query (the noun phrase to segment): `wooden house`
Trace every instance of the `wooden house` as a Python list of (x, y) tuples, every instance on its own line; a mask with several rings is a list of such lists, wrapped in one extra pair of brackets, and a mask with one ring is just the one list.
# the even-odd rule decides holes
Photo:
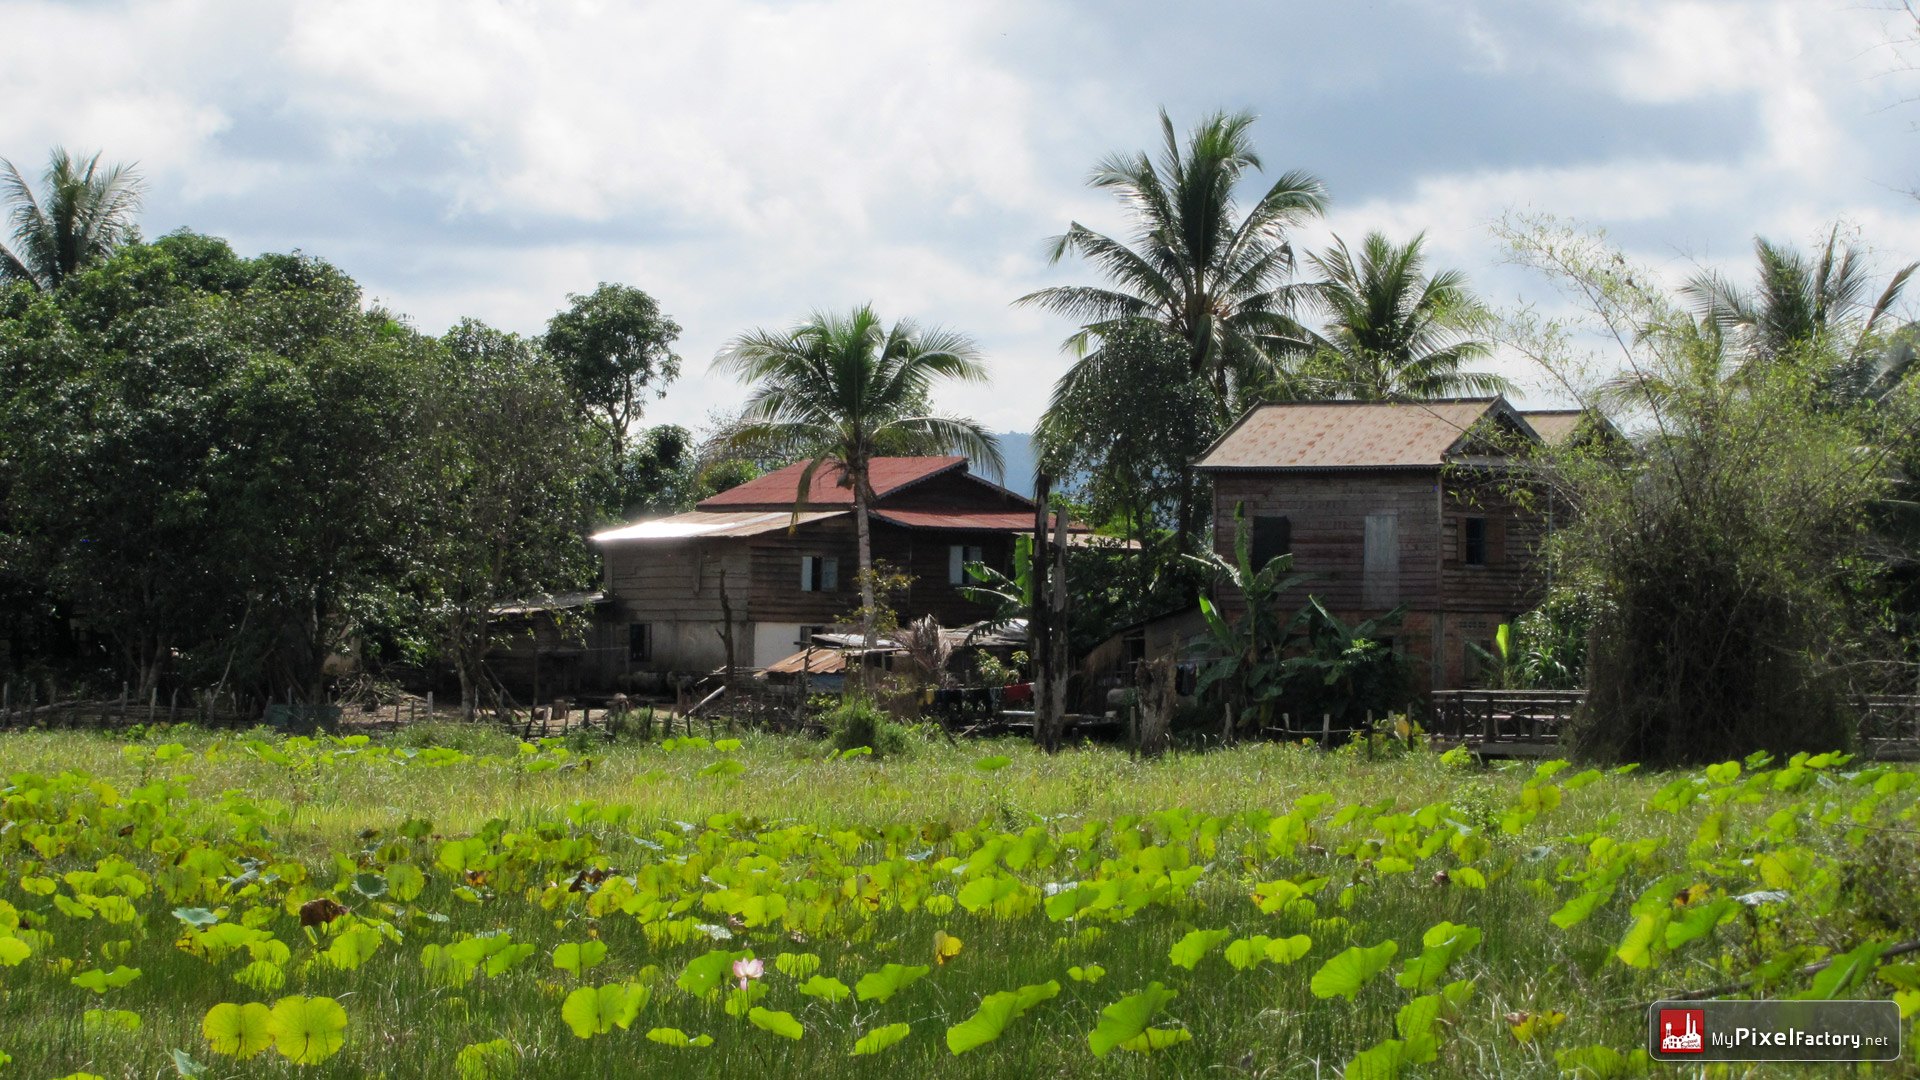
[[(803, 463), (781, 469), (707, 499), (692, 512), (606, 531), (592, 537), (602, 553), (609, 618), (626, 642), (615, 673), (712, 671), (727, 662), (723, 630), (731, 620), (735, 663), (742, 669), (768, 667), (804, 648), (813, 634), (854, 617), (860, 603), (853, 493), (837, 463), (818, 468), (805, 501), (798, 500)], [(1004, 571), (1011, 568), (1013, 536), (1035, 527), (1034, 502), (971, 473), (964, 457), (875, 458), (869, 469), (875, 499), (870, 508), (872, 558), (912, 577), (911, 586), (894, 602), (903, 621), (931, 615), (948, 628), (979, 620), (991, 612), (961, 597), (965, 562), (978, 561)]]
[[(1527, 417), (1499, 397), (1411, 403), (1332, 402), (1264, 405), (1250, 410), (1207, 451), (1195, 467), (1213, 482), (1215, 548), (1231, 559), (1236, 535), (1235, 508), (1243, 508), (1256, 563), (1292, 551), (1295, 571), (1320, 575), (1279, 600), (1284, 610), (1293, 610), (1314, 593), (1342, 619), (1352, 621), (1408, 605), (1408, 615), (1386, 635), (1407, 658), (1417, 690), (1474, 686), (1480, 662), (1467, 643), (1490, 649), (1498, 627), (1537, 605), (1547, 585), (1537, 553), (1553, 525), (1549, 509), (1518, 506), (1505, 494), (1526, 447), (1547, 442)], [(1551, 413), (1542, 418), (1556, 440), (1571, 436), (1580, 425), (1573, 414)], [(1231, 593), (1220, 598), (1230, 614), (1243, 601)]]

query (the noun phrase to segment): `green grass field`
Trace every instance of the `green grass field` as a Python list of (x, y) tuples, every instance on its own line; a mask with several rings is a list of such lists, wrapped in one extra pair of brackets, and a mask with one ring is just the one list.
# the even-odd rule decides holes
[[(1760, 979), (1764, 996), (1896, 997), (1909, 1017), (1920, 1002), (1920, 964), (1872, 964), (1879, 948), (1920, 936), (1914, 770), (1816, 758), (1656, 776), (1530, 763), (1488, 768), (1420, 751), (1378, 760), (1270, 744), (1144, 763), (1091, 747), (1049, 759), (1018, 743), (923, 744), (901, 759), (833, 758), (821, 744), (777, 736), (652, 744), (526, 746), (484, 730), (435, 726), (375, 742), (233, 737), (176, 729), (130, 741), (70, 732), (0, 735), (0, 1062), (0, 1079), (198, 1075), (351, 1077), (808, 1076), (1602, 1077), (1643, 1075), (1644, 1003), (1671, 992)], [(1835, 1067), (1771, 1065), (1729, 1075), (1827, 1075)], [(1802, 966), (1843, 953), (1865, 960), (1804, 977)], [(1917, 1076), (1910, 1033), (1906, 1060), (1870, 1075)]]

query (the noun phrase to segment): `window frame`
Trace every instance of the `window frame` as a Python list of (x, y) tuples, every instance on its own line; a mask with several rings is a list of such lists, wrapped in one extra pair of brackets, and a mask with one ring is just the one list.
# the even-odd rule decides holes
[[(1287, 514), (1262, 514), (1253, 516), (1251, 520), (1252, 536), (1250, 540), (1249, 552), (1256, 572), (1264, 567), (1273, 558), (1294, 553), (1291, 516)], [(1263, 541), (1262, 532), (1277, 527), (1280, 534), (1276, 545), (1270, 533)], [(1263, 553), (1268, 556), (1264, 559), (1260, 558)]]
[(1460, 561), (1464, 567), (1484, 567), (1489, 565), (1490, 546), (1489, 541), (1491, 531), (1488, 518), (1484, 516), (1465, 516), (1461, 518)]

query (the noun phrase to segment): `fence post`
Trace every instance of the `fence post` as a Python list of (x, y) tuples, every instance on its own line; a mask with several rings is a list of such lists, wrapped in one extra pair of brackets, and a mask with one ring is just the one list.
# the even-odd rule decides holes
[(425, 708), (427, 721), (431, 723), (434, 719), (434, 692), (430, 689), (426, 696)]

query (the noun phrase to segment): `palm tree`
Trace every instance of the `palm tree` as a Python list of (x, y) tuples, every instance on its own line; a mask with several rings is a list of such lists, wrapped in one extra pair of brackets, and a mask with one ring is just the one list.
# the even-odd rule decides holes
[(1276, 367), (1276, 356), (1301, 342), (1301, 329), (1293, 317), (1303, 287), (1290, 282), (1295, 261), (1286, 231), (1325, 209), (1324, 184), (1301, 170), (1286, 172), (1238, 219), (1233, 191), (1248, 169), (1262, 167), (1248, 137), (1253, 115), (1216, 113), (1192, 129), (1183, 148), (1164, 109), (1160, 114), (1164, 143), (1157, 164), (1145, 152), (1112, 155), (1096, 166), (1088, 183), (1115, 191), (1135, 218), (1131, 246), (1075, 223), (1047, 245), (1051, 263), (1075, 253), (1095, 263), (1113, 287), (1059, 286), (1039, 290), (1017, 299), (1082, 321), (1083, 327), (1067, 339), (1066, 348), (1083, 357), (1091, 340), (1116, 323), (1143, 322), (1161, 326), (1186, 341), (1192, 373), (1207, 378), (1223, 420), (1233, 411), (1235, 390), (1259, 382)]
[[(1283, 376), (1279, 357), (1301, 349), (1306, 335), (1293, 315), (1308, 287), (1291, 281), (1295, 262), (1287, 230), (1325, 210), (1325, 185), (1302, 170), (1281, 175), (1241, 219), (1233, 192), (1248, 170), (1262, 168), (1247, 132), (1256, 118), (1247, 113), (1216, 113), (1197, 124), (1183, 147), (1165, 110), (1160, 111), (1163, 145), (1158, 163), (1144, 152), (1111, 155), (1096, 166), (1088, 183), (1116, 192), (1135, 220), (1131, 245), (1074, 223), (1047, 244), (1050, 263), (1078, 253), (1099, 268), (1112, 287), (1060, 286), (1038, 290), (1015, 301), (1069, 316), (1083, 324), (1064, 344), (1079, 360), (1062, 381), (1069, 385), (1103, 361), (1096, 343), (1140, 323), (1163, 329), (1184, 342), (1191, 374), (1208, 388), (1217, 424), (1228, 421), (1250, 393), (1266, 391)], [(1183, 468), (1176, 514), (1176, 551), (1187, 552), (1195, 526), (1193, 476)]]
[(1697, 275), (1681, 288), (1701, 323), (1710, 323), (1724, 335), (1740, 369), (1795, 359), (1811, 359), (1829, 366), (1828, 380), (1833, 396), (1842, 401), (1877, 400), (1905, 374), (1907, 366), (1897, 348), (1890, 349), (1878, 333), (1920, 262), (1899, 268), (1875, 297), (1871, 271), (1861, 253), (1850, 244), (1841, 248), (1837, 225), (1816, 258), (1759, 237), (1754, 242), (1759, 271), (1756, 291), (1747, 292), (1712, 270)]
[(1308, 366), (1310, 386), (1329, 396), (1362, 400), (1399, 400), (1510, 392), (1509, 382), (1496, 374), (1462, 370), (1464, 364), (1492, 355), (1491, 344), (1471, 337), (1471, 326), (1480, 312), (1459, 271), (1445, 270), (1425, 275), (1424, 233), (1398, 247), (1377, 231), (1365, 237), (1357, 259), (1337, 236), (1331, 249), (1308, 258), (1324, 278), (1314, 297), (1328, 315), (1324, 332), (1313, 337), (1315, 352)]
[(873, 496), (868, 465), (878, 455), (960, 452), (998, 471), (1003, 465), (996, 438), (971, 419), (933, 414), (928, 405), (929, 391), (937, 379), (985, 382), (988, 376), (974, 341), (964, 335), (902, 320), (887, 329), (869, 304), (844, 315), (818, 313), (787, 331), (753, 330), (730, 341), (715, 358), (713, 369), (732, 373), (753, 387), (743, 415), (744, 423), (732, 436), (743, 444), (761, 442), (806, 447), (807, 466), (800, 477), (796, 508), (806, 502), (817, 469), (829, 461), (842, 466), (842, 483), (852, 488), (856, 522), (864, 636), (868, 648), (874, 645), (872, 614), (875, 607), (868, 512)]
[(93, 260), (107, 256), (122, 245), (139, 239), (135, 222), (144, 188), (143, 180), (131, 164), (101, 169), (98, 153), (83, 162), (57, 147), (43, 176), (43, 190), (38, 196), (11, 161), (0, 159), (0, 189), (12, 207), (13, 248), (0, 245), (0, 279), (24, 281), (39, 291), (51, 290)]

